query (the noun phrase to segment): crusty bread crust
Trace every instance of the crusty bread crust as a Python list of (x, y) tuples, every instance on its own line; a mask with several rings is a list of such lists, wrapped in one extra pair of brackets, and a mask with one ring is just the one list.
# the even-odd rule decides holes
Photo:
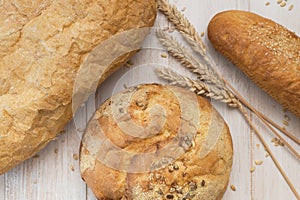
[[(228, 128), (224, 121), (207, 100), (181, 88), (151, 84), (128, 89), (114, 96), (103, 103), (89, 122), (82, 141), (80, 159), (80, 166), (82, 177), (93, 191), (98, 199), (111, 200), (150, 200), (175, 199), (216, 200), (221, 199), (227, 187), (231, 170), (233, 151), (231, 136)], [(136, 128), (129, 126), (126, 130), (122, 124), (132, 120), (136, 126), (150, 127), (151, 121), (151, 111), (158, 105), (162, 107), (157, 112), (165, 111), (166, 120), (159, 120), (154, 125), (157, 134), (144, 138), (131, 136)], [(168, 164), (161, 164), (167, 162), (173, 152), (179, 151), (184, 148), (181, 154)], [(125, 96), (130, 96), (128, 110), (117, 107), (127, 101)], [(131, 119), (124, 117), (118, 118), (118, 112), (128, 112)], [(174, 149), (166, 147), (174, 141), (179, 143)], [(146, 159), (145, 153), (151, 153), (156, 155), (151, 159)], [(137, 153), (133, 156), (128, 158), (124, 151)], [(149, 170), (138, 171), (147, 165), (151, 166)], [(152, 116), (158, 119), (159, 113), (152, 112)], [(110, 143), (120, 148), (115, 150)], [(169, 157), (161, 156), (165, 152)], [(163, 121), (163, 126), (158, 125)], [(191, 135), (195, 129), (195, 135)]]
[(215, 48), (244, 72), (254, 82), (283, 106), (300, 118), (300, 38), (292, 32), (288, 30), (284, 27), (270, 20), (250, 12), (233, 10), (235, 11), (227, 11), (220, 13), (213, 17), (208, 26), (208, 37)]
[[(92, 50), (103, 41), (118, 33), (135, 28), (152, 26), (156, 16), (156, 0), (135, 0), (131, 1), (117, 0), (97, 0), (93, 1), (85, 0), (61, 0), (53, 1), (47, 0), (25, 1), (17, 0), (15, 1), (2, 1), (0, 8), (0, 89), (0, 174), (4, 173), (22, 161), (32, 156), (60, 133), (72, 116), (72, 97), (74, 81), (77, 72), (80, 66)], [(100, 81), (102, 81), (125, 62), (126, 62), (133, 53), (128, 52), (106, 68)]]

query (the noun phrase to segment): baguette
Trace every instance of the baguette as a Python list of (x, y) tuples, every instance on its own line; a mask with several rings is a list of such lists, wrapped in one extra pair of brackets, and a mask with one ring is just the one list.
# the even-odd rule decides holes
[[(96, 0), (92, 1), (82, 0), (62, 0), (52, 1), (48, 0), (28, 1), (3, 1), (0, 7), (0, 92), (0, 175), (6, 172), (19, 163), (34, 155), (61, 132), (66, 124), (72, 117), (72, 99), (75, 78), (80, 67), (98, 45), (115, 35), (127, 30), (153, 26), (156, 15), (156, 0), (135, 0), (131, 1), (117, 0)], [(134, 52), (127, 52), (104, 68), (100, 82), (121, 66), (132, 56)], [(107, 55), (113, 54), (116, 49), (122, 48), (122, 44), (115, 44), (113, 49), (104, 49)], [(88, 86), (81, 85), (80, 88), (88, 88)], [(136, 38), (137, 42), (143, 41)]]
[(215, 48), (238, 67), (254, 82), (277, 101), (285, 108), (289, 110), (300, 118), (300, 38), (292, 32), (288, 30), (284, 27), (270, 20), (250, 12), (233, 10), (220, 13), (213, 17), (208, 26), (208, 37)]
[(128, 89), (111, 97), (100, 106), (88, 124), (82, 140), (80, 155), (80, 169), (82, 177), (95, 194), (98, 199), (108, 199), (117, 200), (121, 199), (134, 200), (150, 200), (179, 199), (202, 200), (221, 200), (228, 184), (232, 165), (233, 149), (231, 135), (228, 127), (222, 118), (206, 99), (196, 95), (190, 91), (177, 87), (154, 84), (147, 84)]

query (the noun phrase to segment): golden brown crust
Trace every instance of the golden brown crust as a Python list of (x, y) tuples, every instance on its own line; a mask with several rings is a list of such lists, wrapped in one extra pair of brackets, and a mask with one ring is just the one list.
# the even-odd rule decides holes
[[(102, 0), (91, 1), (87, 0), (73, 0), (53, 1), (47, 0), (27, 1), (18, 0), (14, 1), (3, 1), (0, 6), (0, 23), (1, 27), (0, 36), (0, 134), (0, 174), (4, 173), (22, 161), (32, 156), (58, 135), (72, 116), (72, 97), (74, 81), (77, 71), (84, 60), (95, 47), (110, 37), (123, 31), (141, 27), (149, 27), (153, 25), (156, 14), (156, 0), (135, 0), (131, 1), (115, 0), (108, 1)], [(128, 59), (133, 53), (126, 53), (108, 66), (100, 79), (100, 83)]]
[(242, 11), (226, 11), (215, 15), (210, 22), (208, 28), (208, 36), (214, 47), (235, 64), (259, 86), (281, 104), (300, 118), (300, 38), (293, 33), (282, 26), (270, 20), (250, 12)]
[[(126, 199), (130, 200), (175, 199), (213, 200), (221, 199), (227, 187), (231, 170), (233, 150), (230, 132), (224, 121), (207, 100), (181, 88), (151, 84), (149, 85), (142, 85), (129, 89), (110, 98), (100, 106), (88, 125), (82, 141), (80, 160), (81, 173), (83, 178), (99, 199)], [(154, 126), (157, 134), (144, 138), (132, 136), (135, 129), (132, 125), (124, 129), (123, 122), (128, 123), (131, 119), (137, 125), (148, 128), (151, 124), (151, 112), (158, 120)], [(126, 109), (114, 107), (124, 103), (126, 95), (130, 97), (130, 102), (127, 108), (130, 118), (118, 118), (118, 112), (124, 113)], [(137, 154), (127, 159), (123, 151), (134, 152)], [(108, 141), (122, 149), (116, 152), (113, 147), (109, 145)], [(179, 143), (174, 149), (167, 145), (174, 141)], [(145, 159), (148, 152), (156, 154), (150, 159)], [(159, 114), (164, 109), (165, 120), (159, 118)], [(156, 112), (152, 112), (157, 105), (162, 106)], [(173, 156), (175, 151), (180, 152), (179, 157)], [(143, 167), (148, 165), (148, 170), (142, 171)], [(125, 165), (129, 171), (123, 170)], [(164, 156), (163, 151), (170, 157)], [(167, 159), (171, 159), (170, 164)], [(191, 134), (195, 131), (195, 135)]]

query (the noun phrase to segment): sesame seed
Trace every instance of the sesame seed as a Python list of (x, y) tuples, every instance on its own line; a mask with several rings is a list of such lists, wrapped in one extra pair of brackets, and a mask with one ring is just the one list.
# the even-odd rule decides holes
[(176, 191), (175, 188), (170, 188), (170, 193), (172, 193)]
[(174, 169), (175, 170), (179, 170), (179, 166), (176, 164), (175, 163), (173, 167)]
[(266, 2), (265, 5), (268, 6), (270, 5), (270, 2)]
[(291, 11), (294, 7), (293, 3), (292, 5), (290, 5), (288, 10)]
[(204, 34), (206, 33), (202, 32), (201, 33), (201, 37), (204, 37)]
[(277, 0), (277, 4), (281, 4), (283, 1), (284, 0)]
[(201, 186), (204, 187), (205, 185), (205, 180), (202, 180), (201, 182)]

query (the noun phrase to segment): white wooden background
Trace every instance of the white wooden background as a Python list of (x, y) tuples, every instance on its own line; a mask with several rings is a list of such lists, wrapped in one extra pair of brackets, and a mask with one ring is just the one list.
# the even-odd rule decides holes
[[(80, 140), (86, 123), (92, 115), (95, 107), (90, 99), (77, 114), (74, 121), (70, 122), (66, 127), (66, 133), (50, 144), (35, 157), (27, 161), (0, 177), (0, 200), (63, 200), (67, 199), (78, 200), (92, 200), (96, 198), (80, 178), (79, 161), (73, 158), (74, 153), (78, 156)], [(215, 106), (229, 125), (231, 130), (234, 144), (234, 163), (230, 181), (236, 188), (235, 193), (229, 187), (224, 197), (225, 200), (246, 200), (250, 199), (259, 200), (291, 200), (296, 199), (279, 173), (270, 158), (266, 158), (264, 149), (243, 119), (237, 111), (226, 107), (225, 105), (213, 102)], [(185, 9), (184, 13), (196, 27), (199, 32), (206, 32), (208, 21), (218, 12), (229, 9), (236, 9), (249, 10), (277, 21), (300, 35), (300, 0), (287, 0), (287, 6), (283, 8), (278, 5), (275, 0), (171, 0), (170, 2), (178, 6), (180, 10)], [(212, 57), (218, 65), (220, 71), (254, 106), (283, 126), (284, 115), (287, 114), (291, 119), (286, 128), (300, 138), (300, 120), (289, 113), (285, 113), (281, 107), (251, 82), (235, 67), (214, 51), (205, 34), (204, 38)], [(163, 82), (153, 73), (154, 65), (143, 65), (149, 63), (160, 63), (185, 72), (173, 59), (159, 57), (163, 51), (144, 49), (132, 59), (136, 67), (128, 68), (123, 68), (110, 77), (99, 89), (96, 98), (98, 105), (115, 92), (121, 90), (124, 84), (128, 86), (148, 82)], [(300, 163), (286, 150), (282, 147), (276, 147), (270, 142), (273, 137), (269, 131), (265, 128), (253, 116), (253, 120), (265, 137), (283, 167), (300, 193)], [(261, 166), (256, 166), (255, 172), (251, 174), (249, 170), (256, 159), (265, 161)], [(164, 27), (168, 24), (160, 13), (157, 20), (157, 25)], [(294, 4), (294, 9), (289, 11), (288, 6)], [(299, 146), (294, 145), (299, 152)], [(264, 4), (270, 2), (269, 7)], [(148, 42), (152, 41), (151, 37)]]

